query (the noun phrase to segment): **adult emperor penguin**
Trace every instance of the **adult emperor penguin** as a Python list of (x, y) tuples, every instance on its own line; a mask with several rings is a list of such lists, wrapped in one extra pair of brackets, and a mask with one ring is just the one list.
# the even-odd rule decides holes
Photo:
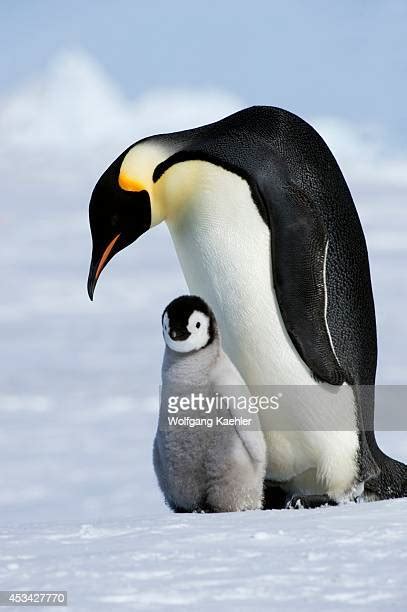
[[(266, 452), (264, 437), (259, 425), (257, 414), (244, 413), (246, 417), (250, 417), (250, 429), (240, 422), (241, 416), (236, 418), (237, 411), (231, 401), (246, 397), (249, 401), (250, 394), (237, 370), (222, 349), (220, 335), (213, 312), (201, 298), (194, 296), (181, 296), (170, 303), (164, 311), (162, 319), (163, 334), (166, 346), (163, 360), (160, 417), (154, 444), (154, 467), (160, 487), (169, 506), (176, 511), (228, 512), (258, 509), (262, 507)], [(188, 399), (194, 396), (213, 402), (212, 409), (216, 401), (216, 409), (208, 411), (208, 406), (202, 406), (203, 411), (188, 410), (181, 413), (193, 419), (194, 427), (169, 423), (169, 418), (174, 418), (170, 400)], [(221, 400), (227, 391), (227, 403)]]
[[(127, 148), (102, 175), (94, 189), (90, 204), (90, 220), (93, 243), (88, 289), (91, 299), (100, 273), (112, 257), (153, 226), (166, 220), (191, 293), (200, 295), (212, 306), (222, 334), (225, 349), (249, 386), (261, 384), (298, 385), (298, 416), (294, 431), (264, 431), (267, 445), (267, 479), (290, 495), (300, 495), (305, 506), (359, 496), (363, 488), (370, 498), (381, 499), (407, 495), (407, 467), (383, 454), (377, 446), (373, 430), (374, 388), (377, 356), (375, 317), (367, 250), (361, 225), (347, 184), (329, 148), (313, 128), (294, 114), (275, 107), (250, 107), (208, 126), (146, 138)], [(304, 416), (313, 406), (302, 406), (301, 386), (314, 385), (313, 404), (326, 407), (325, 431), (310, 431)], [(343, 414), (352, 425), (344, 432), (337, 429), (336, 417)]]

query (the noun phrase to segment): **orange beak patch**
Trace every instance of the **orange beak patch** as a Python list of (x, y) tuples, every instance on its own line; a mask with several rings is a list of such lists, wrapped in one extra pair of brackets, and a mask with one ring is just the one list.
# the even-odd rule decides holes
[(109, 244), (105, 250), (100, 261), (96, 272), (95, 278), (96, 282), (98, 278), (111, 252), (115, 244), (120, 236), (120, 234), (117, 234)]

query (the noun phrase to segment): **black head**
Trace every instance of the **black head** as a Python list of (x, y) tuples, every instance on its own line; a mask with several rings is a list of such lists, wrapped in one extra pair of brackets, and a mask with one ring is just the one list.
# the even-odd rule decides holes
[(203, 299), (197, 296), (184, 295), (177, 298), (170, 303), (163, 312), (162, 319), (163, 334), (165, 342), (169, 348), (175, 351), (185, 353), (202, 349), (212, 343), (217, 334), (216, 321), (212, 311)]
[(104, 173), (97, 183), (92, 193), (89, 210), (89, 216), (93, 245), (88, 282), (88, 291), (90, 299), (93, 299), (93, 295), (96, 284), (102, 270), (114, 255), (129, 245), (150, 228), (151, 224), (151, 214), (150, 197), (146, 190), (135, 191), (124, 188), (119, 184), (120, 169), (127, 150), (118, 157)]

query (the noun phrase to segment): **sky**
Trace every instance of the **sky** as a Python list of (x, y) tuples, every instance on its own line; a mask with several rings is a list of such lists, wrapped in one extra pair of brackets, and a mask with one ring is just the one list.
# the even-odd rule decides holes
[(4, 52), (0, 54), (0, 92), (6, 91), (31, 75), (40, 73), (58, 52), (68, 49), (82, 49), (95, 58), (128, 96), (136, 97), (148, 90), (167, 88), (205, 88), (225, 90), (240, 98), (245, 104), (269, 104), (284, 107), (306, 117), (318, 115), (338, 115), (345, 119), (371, 125), (384, 131), (389, 144), (406, 149), (405, 102), (407, 87), (407, 48), (405, 44), (407, 5), (403, 0), (345, 0), (338, 2), (290, 0), (286, 2), (263, 0), (224, 0), (216, 3), (185, 0), (138, 2), (131, 0), (70, 0), (63, 2), (48, 0), (3, 0), (0, 4), (0, 34)]

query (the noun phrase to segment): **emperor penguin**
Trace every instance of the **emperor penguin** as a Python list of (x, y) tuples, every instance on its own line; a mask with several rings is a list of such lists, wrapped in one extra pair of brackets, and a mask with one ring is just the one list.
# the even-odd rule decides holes
[[(88, 285), (91, 300), (99, 275), (111, 258), (150, 228), (166, 220), (190, 291), (201, 296), (213, 309), (223, 336), (224, 349), (248, 385), (288, 385), (299, 390), (292, 406), (297, 418), (291, 431), (273, 430), (264, 424), (267, 452), (266, 478), (271, 488), (300, 498), (304, 506), (350, 499), (364, 491), (369, 498), (382, 499), (407, 495), (407, 466), (386, 456), (377, 445), (374, 433), (374, 388), (377, 357), (376, 324), (367, 250), (364, 235), (350, 191), (335, 159), (325, 142), (309, 124), (290, 112), (276, 107), (254, 106), (211, 124), (188, 130), (148, 137), (128, 147), (107, 169), (96, 184), (90, 202), (90, 222), (93, 246)], [(324, 426), (310, 431), (303, 413), (312, 413), (313, 404), (326, 409)], [(313, 386), (312, 402), (303, 407), (301, 388)], [(338, 430), (336, 417), (343, 414), (350, 425), (344, 430)]]
[[(243, 397), (249, 399), (250, 395), (240, 374), (222, 349), (220, 335), (213, 312), (201, 298), (194, 296), (180, 296), (167, 306), (162, 317), (163, 334), (166, 345), (162, 367), (162, 381), (160, 415), (153, 451), (154, 467), (160, 487), (170, 508), (179, 512), (226, 512), (261, 509), (262, 505), (266, 452), (264, 437), (256, 414), (250, 414), (250, 429), (245, 429), (233, 415), (236, 411), (231, 401)], [(180, 394), (185, 400), (193, 396), (206, 400), (216, 400), (217, 409), (213, 410), (202, 406), (203, 413), (189, 411), (195, 427), (168, 423), (171, 417), (169, 400), (179, 400)], [(227, 392), (227, 404), (222, 404), (222, 393)]]

